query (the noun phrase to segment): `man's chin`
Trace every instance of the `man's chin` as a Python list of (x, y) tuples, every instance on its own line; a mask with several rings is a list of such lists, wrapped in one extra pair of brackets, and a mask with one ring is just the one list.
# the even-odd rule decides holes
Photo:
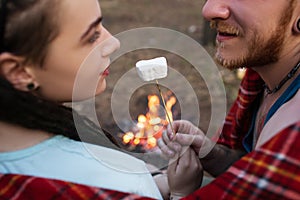
[(241, 60), (227, 59), (226, 59), (223, 57), (216, 55), (215, 59), (216, 63), (225, 68), (230, 70), (234, 70), (245, 67), (242, 61)]

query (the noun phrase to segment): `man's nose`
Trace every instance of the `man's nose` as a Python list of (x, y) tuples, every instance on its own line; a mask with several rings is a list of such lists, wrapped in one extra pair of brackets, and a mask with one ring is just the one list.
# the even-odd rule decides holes
[(202, 13), (203, 17), (210, 21), (216, 19), (225, 19), (229, 18), (230, 14), (230, 9), (228, 4), (228, 0), (207, 0), (202, 10)]

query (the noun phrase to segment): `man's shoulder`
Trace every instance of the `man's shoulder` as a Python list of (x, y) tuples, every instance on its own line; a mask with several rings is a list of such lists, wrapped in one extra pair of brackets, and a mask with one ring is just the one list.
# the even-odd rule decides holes
[(299, 113), (300, 107), (300, 90), (298, 90), (296, 94), (287, 102), (280, 107), (274, 114), (266, 124), (263, 129), (258, 140), (257, 146), (259, 146), (263, 144), (279, 133), (283, 130), (290, 126), (297, 124), (300, 124), (300, 111)]

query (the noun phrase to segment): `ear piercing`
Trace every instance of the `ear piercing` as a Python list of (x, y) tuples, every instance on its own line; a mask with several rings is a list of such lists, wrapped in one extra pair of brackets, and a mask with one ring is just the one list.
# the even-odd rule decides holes
[(34, 83), (31, 83), (27, 84), (27, 88), (30, 92), (31, 91), (35, 89), (35, 84)]
[(300, 32), (300, 17), (297, 21), (296, 27), (298, 32)]

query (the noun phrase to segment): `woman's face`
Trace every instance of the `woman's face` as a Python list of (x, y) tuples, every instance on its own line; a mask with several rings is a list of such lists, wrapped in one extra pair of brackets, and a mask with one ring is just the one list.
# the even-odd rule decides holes
[(43, 66), (35, 66), (30, 68), (35, 80), (39, 86), (38, 94), (44, 98), (60, 102), (64, 102), (71, 101), (73, 92), (74, 84), (76, 87), (76, 95), (72, 97), (75, 101), (85, 99), (101, 93), (105, 90), (106, 86), (105, 78), (109, 73), (108, 68), (110, 64), (110, 55), (119, 48), (119, 41), (115, 38), (102, 26), (101, 22), (102, 16), (98, 0), (62, 0), (59, 4), (60, 9), (58, 21), (60, 29), (59, 36), (51, 43)]

